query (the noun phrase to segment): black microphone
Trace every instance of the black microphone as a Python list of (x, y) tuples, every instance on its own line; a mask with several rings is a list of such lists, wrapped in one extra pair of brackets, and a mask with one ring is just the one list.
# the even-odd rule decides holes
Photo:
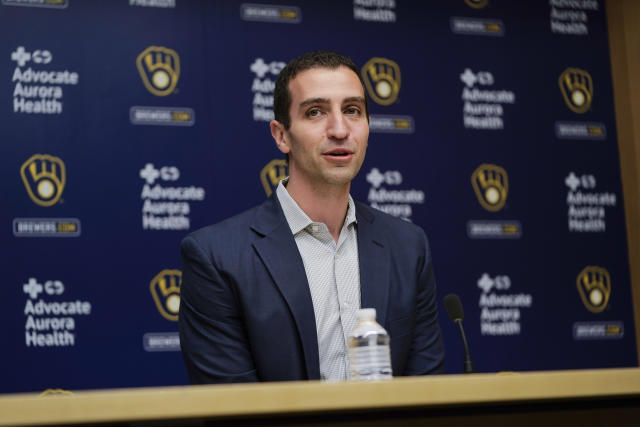
[(474, 367), (471, 358), (467, 340), (462, 323), (464, 316), (462, 304), (457, 294), (450, 294), (444, 297), (443, 302), (448, 315), (451, 320), (458, 325), (460, 333), (462, 338), (465, 356), (463, 366), (463, 373), (474, 373)]

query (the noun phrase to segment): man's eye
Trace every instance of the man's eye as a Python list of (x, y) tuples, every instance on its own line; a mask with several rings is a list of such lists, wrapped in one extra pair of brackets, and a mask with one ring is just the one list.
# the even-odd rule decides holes
[(347, 107), (349, 108), (345, 109), (345, 113), (351, 115), (359, 115), (360, 113), (360, 109), (356, 107)]
[(319, 116), (321, 112), (320, 110), (316, 108), (311, 108), (313, 109), (308, 110), (306, 114), (308, 118), (309, 117), (315, 117)]

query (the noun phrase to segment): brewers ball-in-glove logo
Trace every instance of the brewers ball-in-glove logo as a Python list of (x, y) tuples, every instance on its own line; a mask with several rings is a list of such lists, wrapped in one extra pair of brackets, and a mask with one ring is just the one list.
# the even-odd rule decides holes
[(36, 204), (47, 207), (57, 203), (62, 194), (66, 181), (65, 165), (60, 158), (46, 154), (35, 154), (22, 164), (20, 171), (21, 176), (27, 191), (30, 197)]
[(400, 89), (401, 79), (400, 69), (397, 63), (389, 59), (373, 57), (361, 68), (361, 74), (370, 97), (377, 103), (381, 105), (389, 105), (396, 101)]
[(480, 9), (486, 7), (488, 3), (488, 0), (465, 0), (465, 3), (469, 6), (473, 8)]
[(577, 113), (584, 113), (590, 108), (593, 97), (593, 83), (590, 74), (586, 71), (576, 68), (567, 68), (559, 77), (558, 82), (564, 99), (568, 107), (573, 111)]
[(498, 211), (504, 207), (508, 192), (508, 177), (506, 172), (502, 167), (491, 164), (481, 164), (472, 174), (471, 179), (472, 185), (478, 200), (482, 207), (489, 211), (494, 212)]
[(598, 313), (604, 310), (609, 301), (611, 290), (611, 281), (610, 276), (607, 270), (603, 268), (595, 266), (586, 266), (578, 275), (576, 281), (578, 290), (583, 303), (588, 310), (594, 313)]
[(277, 187), (277, 186), (280, 181), (288, 176), (288, 165), (286, 159), (274, 159), (267, 164), (260, 172), (260, 178), (264, 189), (267, 196), (270, 196)]
[(146, 88), (153, 94), (159, 96), (166, 96), (173, 92), (177, 84), (180, 73), (180, 63), (178, 54), (174, 50), (160, 46), (150, 46), (137, 56), (136, 62), (141, 78)]
[(180, 301), (180, 287), (182, 274), (180, 270), (172, 270), (166, 269), (157, 274), (152, 280), (150, 284), (150, 290), (157, 308), (162, 316), (171, 321), (178, 321), (178, 317)]

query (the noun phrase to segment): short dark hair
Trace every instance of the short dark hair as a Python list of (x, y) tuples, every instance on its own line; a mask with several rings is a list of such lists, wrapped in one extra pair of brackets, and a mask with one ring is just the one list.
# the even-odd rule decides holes
[(281, 71), (275, 83), (274, 96), (274, 110), (275, 120), (283, 124), (285, 129), (289, 129), (291, 123), (291, 119), (289, 111), (291, 106), (291, 96), (288, 85), (298, 74), (306, 70), (314, 68), (324, 68), (335, 69), (341, 66), (345, 66), (354, 72), (358, 77), (362, 86), (365, 100), (365, 113), (368, 121), (369, 117), (368, 103), (365, 86), (356, 66), (352, 60), (348, 57), (332, 51), (322, 50), (305, 53), (290, 61)]

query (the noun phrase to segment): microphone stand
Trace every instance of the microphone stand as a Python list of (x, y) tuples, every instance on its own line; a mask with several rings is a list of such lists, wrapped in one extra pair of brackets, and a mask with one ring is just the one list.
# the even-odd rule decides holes
[(463, 373), (467, 374), (474, 372), (474, 367), (471, 358), (467, 340), (466, 335), (464, 331), (461, 319), (456, 319), (455, 322), (458, 325), (462, 339), (464, 351)]

